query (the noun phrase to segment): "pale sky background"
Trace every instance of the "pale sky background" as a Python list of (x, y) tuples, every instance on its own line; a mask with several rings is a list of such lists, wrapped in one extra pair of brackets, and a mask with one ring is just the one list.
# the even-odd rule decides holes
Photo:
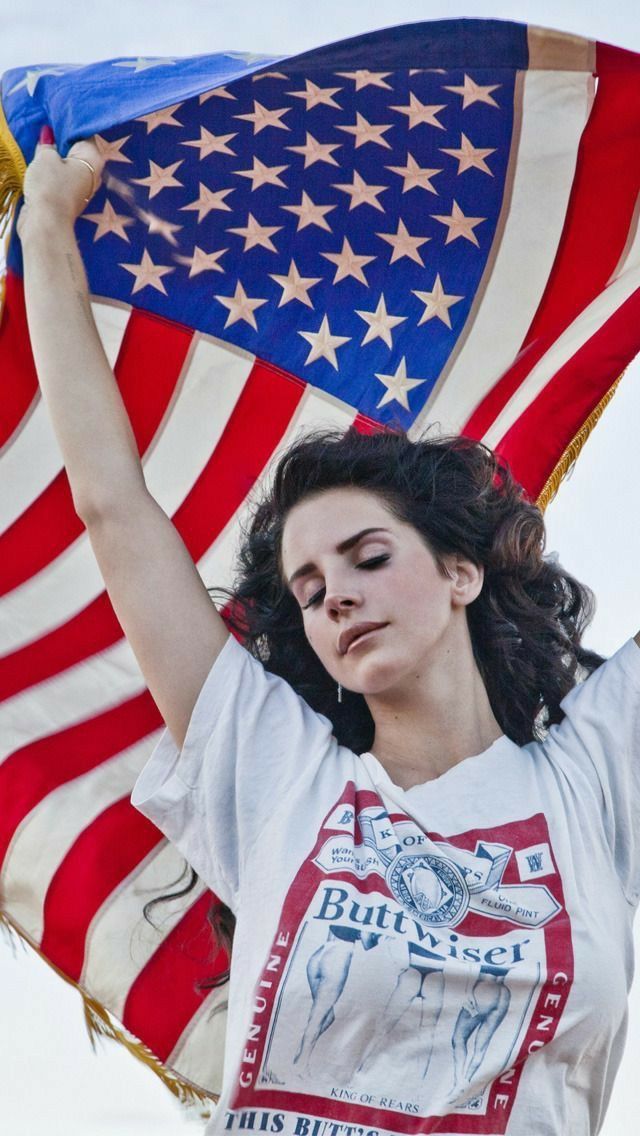
[[(640, 22), (637, 0), (516, 0), (460, 0), (456, 6), (437, 0), (396, 0), (392, 6), (379, 0), (324, 0), (306, 5), (302, 0), (250, 0), (113, 0), (99, 5), (91, 0), (22, 0), (18, 9), (0, 0), (0, 71), (24, 64), (91, 61), (122, 55), (187, 55), (224, 50), (247, 50), (268, 54), (290, 54), (391, 24), (458, 16), (514, 19), (570, 31), (640, 51)], [(166, 1136), (200, 1132), (202, 1125), (197, 1113), (188, 1114), (151, 1073), (113, 1043), (104, 1043), (95, 1057), (85, 1032), (80, 997), (30, 952), (19, 947), (15, 957), (0, 935), (0, 1126), (9, 1136), (103, 1136)], [(640, 483), (640, 365), (636, 360), (587, 445), (573, 473), (547, 512), (548, 548), (558, 550), (564, 566), (595, 589), (599, 609), (585, 642), (607, 656), (640, 628), (640, 602), (637, 585), (640, 550), (638, 487)], [(628, 1045), (602, 1136), (636, 1136), (640, 1110), (640, 980), (632, 990)]]

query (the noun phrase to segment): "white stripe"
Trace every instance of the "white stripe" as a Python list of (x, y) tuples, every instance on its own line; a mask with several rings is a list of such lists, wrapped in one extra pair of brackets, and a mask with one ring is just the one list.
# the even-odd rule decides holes
[(146, 687), (127, 639), (121, 639), (114, 646), (92, 657), (90, 663), (82, 662), (24, 691), (0, 705), (0, 762), (6, 759), (14, 750), (91, 718), (143, 692)]
[[(45, 403), (40, 396), (32, 412), (12, 441), (8, 443), (0, 456), (0, 534), (6, 530), (46, 489), (63, 468), (62, 456)], [(130, 314), (130, 308), (121, 308), (93, 301), (92, 311), (110, 366), (114, 368)]]
[(554, 376), (596, 332), (600, 330), (617, 310), (640, 286), (640, 269), (628, 270), (604, 290), (573, 322), (539, 361), (503, 408), (482, 440), (491, 448), (495, 448), (522, 413), (528, 408)]
[(48, 412), (42, 399), (39, 395), (27, 421), (23, 420), (22, 428), (12, 443), (7, 445), (0, 458), (0, 475), (2, 488), (0, 494), (0, 533), (4, 532), (32, 503), (55, 478), (63, 467), (62, 456), (53, 430)]
[(277, 463), (282, 454), (298, 436), (313, 428), (325, 427), (346, 430), (356, 417), (356, 410), (340, 400), (312, 387), (307, 386), (282, 440), (273, 453), (267, 465), (240, 508), (230, 520), (216, 541), (202, 558), (198, 566), (201, 575), (207, 587), (230, 587), (234, 577), (236, 557), (242, 532), (252, 513), (253, 509), (272, 477)]
[(59, 866), (83, 831), (110, 805), (130, 794), (132, 785), (160, 736), (159, 730), (90, 771), (60, 786), (51, 792), (32, 810), (15, 831), (5, 859), (2, 875), (3, 901), (16, 919), (36, 943), (41, 943), (43, 931), (43, 910), (48, 888)]
[(521, 135), (509, 210), (496, 259), (472, 328), (445, 380), (420, 413), (409, 433), (416, 438), (428, 422), (439, 423), (444, 433), (458, 433), (475, 408), (516, 357), (545, 290), (563, 227), (574, 175), (578, 147), (592, 102), (592, 77), (581, 73), (527, 72), (524, 81)]
[(183, 876), (185, 860), (174, 846), (166, 842), (152, 852), (109, 897), (94, 919), (88, 934), (88, 943), (81, 984), (109, 1008), (110, 1012), (121, 1019), (130, 987), (164, 939), (207, 888), (200, 881), (187, 896), (160, 904), (149, 913), (159, 931), (144, 918), (143, 909), (148, 900), (183, 887), (190, 879), (190, 870)]
[[(218, 344), (202, 337), (195, 340), (182, 385), (155, 442), (147, 452), (144, 467), (148, 489), (168, 515), (172, 515), (188, 494), (210, 458), (242, 391), (253, 365), (253, 357), (221, 348)], [(58, 627), (80, 611), (105, 590), (86, 531), (58, 557), (29, 580), (0, 599), (0, 644), (5, 655)]]
[(168, 1067), (179, 1070), (182, 1076), (214, 1093), (221, 1093), (222, 1085), (225, 1045), (227, 1034), (228, 1010), (228, 985), (214, 989), (195, 1013), (166, 1062)]

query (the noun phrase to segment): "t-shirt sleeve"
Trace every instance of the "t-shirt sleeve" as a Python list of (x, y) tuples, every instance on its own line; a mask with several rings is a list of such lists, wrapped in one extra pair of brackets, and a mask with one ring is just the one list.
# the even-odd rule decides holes
[(553, 751), (558, 745), (563, 755), (586, 775), (600, 807), (605, 833), (626, 898), (635, 906), (640, 899), (640, 647), (631, 639), (582, 683), (573, 688), (560, 704), (567, 715), (562, 722), (550, 728), (548, 743)]
[(284, 798), (298, 782), (311, 782), (318, 766), (339, 749), (328, 719), (312, 710), (286, 681), (269, 673), (231, 635), (214, 663), (196, 701), (181, 752), (166, 728), (137, 780), (132, 795), (132, 804), (152, 821), (181, 852), (202, 879), (226, 903), (235, 911), (246, 857), (274, 810), (274, 803)]

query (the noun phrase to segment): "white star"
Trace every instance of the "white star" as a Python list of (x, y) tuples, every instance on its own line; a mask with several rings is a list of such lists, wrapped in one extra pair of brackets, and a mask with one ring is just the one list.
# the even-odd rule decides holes
[(426, 305), (423, 313), (418, 323), (418, 327), (434, 318), (440, 319), (450, 329), (452, 325), (448, 309), (465, 297), (451, 294), (447, 295), (444, 291), (439, 273), (437, 274), (433, 288), (430, 292), (413, 290), (413, 294)]
[(176, 187), (185, 188), (182, 183), (173, 177), (174, 171), (182, 164), (181, 160), (166, 167), (162, 167), (149, 159), (150, 173), (146, 178), (137, 178), (132, 180), (135, 184), (146, 185), (149, 189), (149, 197), (153, 198), (163, 190), (172, 187)]
[(242, 320), (258, 331), (257, 323), (253, 311), (268, 302), (264, 298), (248, 298), (242, 285), (238, 280), (233, 298), (216, 294), (214, 298), (229, 310), (229, 315), (224, 326), (226, 328)]
[(235, 101), (237, 101), (237, 96), (226, 90), (226, 87), (221, 86), (204, 93), (199, 96), (199, 104), (201, 105), (213, 97), (217, 97)]
[(335, 336), (331, 334), (327, 316), (325, 315), (317, 332), (298, 332), (311, 346), (311, 350), (305, 361), (305, 366), (319, 359), (325, 358), (337, 372), (338, 368), (336, 353), (337, 348), (350, 341), (351, 337)]
[(476, 102), (481, 102), (499, 109), (499, 105), (492, 96), (491, 92), (499, 88), (502, 84), (497, 84), (485, 86), (478, 85), (466, 73), (464, 77), (464, 82), (462, 86), (445, 86), (444, 89), (448, 90), (461, 95), (463, 100), (462, 105), (462, 110)]
[(130, 184), (117, 178), (111, 172), (106, 172), (104, 179), (107, 190), (118, 195), (121, 198), (126, 201), (135, 209), (135, 192)]
[(112, 233), (130, 243), (129, 238), (125, 230), (125, 226), (129, 226), (135, 223), (133, 218), (117, 214), (110, 201), (106, 198), (102, 212), (82, 214), (82, 218), (96, 224), (96, 229), (93, 239), (94, 243), (106, 235)]
[(237, 170), (233, 172), (239, 176), (246, 177), (252, 181), (252, 192), (266, 184), (287, 188), (286, 183), (282, 181), (278, 175), (290, 167), (286, 165), (270, 167), (263, 164), (256, 156), (253, 157), (253, 170)]
[(375, 186), (367, 185), (364, 180), (358, 172), (354, 170), (353, 180), (353, 184), (334, 184), (331, 188), (337, 188), (351, 196), (349, 208), (350, 211), (363, 204), (367, 204), (384, 213), (384, 208), (377, 199), (379, 194), (389, 188), (388, 186)]
[(254, 135), (260, 132), (267, 127), (273, 127), (289, 131), (291, 128), (281, 121), (283, 115), (290, 112), (290, 108), (268, 109), (256, 100), (254, 100), (254, 112), (233, 116), (236, 118), (252, 122), (254, 127)]
[(407, 153), (407, 165), (403, 167), (385, 167), (404, 178), (403, 187), (403, 193), (413, 188), (421, 188), (436, 195), (438, 191), (431, 185), (431, 179), (438, 174), (442, 172), (442, 169), (421, 168), (417, 162), (410, 153)]
[(418, 247), (432, 239), (428, 237), (416, 237), (410, 235), (403, 221), (399, 220), (396, 234), (375, 233), (376, 235), (391, 245), (393, 251), (389, 263), (391, 264), (405, 256), (424, 267), (424, 263), (418, 251)]
[(346, 278), (351, 277), (368, 286), (368, 282), (363, 271), (365, 265), (376, 259), (375, 256), (358, 255), (354, 253), (346, 236), (343, 240), (341, 253), (321, 253), (322, 256), (336, 265), (336, 272), (333, 280), (334, 284)]
[(302, 278), (292, 258), (288, 275), (282, 275), (270, 274), (271, 278), (283, 289), (278, 308), (293, 300), (298, 300), (312, 309), (313, 305), (308, 295), (308, 290), (323, 278)]
[(351, 79), (355, 81), (355, 90), (358, 91), (369, 85), (371, 85), (389, 90), (393, 88), (384, 80), (393, 72), (372, 72), (366, 69), (361, 69), (351, 72), (337, 72), (339, 76)]
[(170, 222), (156, 215), (151, 212), (140, 209), (137, 212), (139, 219), (147, 225), (150, 235), (159, 234), (171, 244), (175, 246), (178, 244), (174, 234), (180, 231), (184, 227)]
[(338, 207), (334, 205), (321, 206), (315, 204), (305, 191), (302, 191), (301, 203), (297, 205), (280, 206), (285, 210), (293, 213), (298, 216), (298, 221), (297, 232), (305, 228), (310, 225), (315, 225), (330, 232), (332, 231), (330, 226), (326, 220), (324, 215), (328, 212), (333, 210)]
[(201, 125), (200, 130), (200, 139), (187, 141), (181, 143), (182, 145), (196, 148), (200, 151), (198, 159), (202, 160), (214, 153), (221, 153), (236, 157), (236, 153), (226, 144), (238, 135), (234, 133), (222, 135), (215, 135)]
[(382, 137), (384, 133), (393, 128), (392, 124), (386, 125), (372, 124), (360, 113), (356, 111), (356, 124), (352, 126), (346, 126), (338, 125), (337, 128), (343, 131), (354, 135), (355, 143), (355, 149), (368, 143), (375, 143), (386, 148), (391, 148), (390, 143)]
[(177, 64), (175, 59), (164, 58), (148, 59), (139, 57), (135, 60), (125, 60), (113, 63), (112, 66), (124, 68), (133, 68), (135, 73), (157, 67), (167, 66)]
[(342, 144), (319, 143), (308, 131), (306, 134), (306, 141), (304, 146), (287, 146), (286, 148), (293, 152), (301, 154), (305, 156), (304, 169), (312, 165), (319, 160), (335, 166), (340, 165), (332, 155), (332, 151), (341, 147)]
[(448, 231), (445, 244), (449, 244), (454, 240), (462, 237), (479, 247), (479, 242), (473, 230), (479, 224), (488, 218), (465, 216), (454, 199), (451, 215), (432, 215), (435, 219), (448, 226)]
[(407, 317), (392, 316), (387, 313), (384, 296), (382, 292), (375, 312), (356, 310), (357, 314), (369, 325), (368, 329), (362, 341), (362, 346), (376, 338), (381, 339), (392, 349), (392, 329), (400, 323), (405, 321)]
[(130, 139), (131, 135), (128, 135), (116, 140), (108, 140), (99, 135), (94, 135), (94, 141), (101, 155), (106, 162), (122, 162), (131, 164), (132, 160), (120, 152), (121, 148)]
[(144, 250), (140, 264), (123, 264), (119, 265), (134, 275), (135, 281), (132, 290), (133, 295), (144, 288), (150, 286), (165, 295), (168, 295), (163, 283), (161, 277), (176, 270), (172, 267), (154, 264), (148, 252)]
[(252, 81), (255, 82), (268, 78), (278, 79), (287, 81), (290, 77), (283, 73), (275, 71), (265, 71), (252, 75)]
[(409, 130), (422, 123), (436, 127), (440, 129), (445, 129), (444, 125), (436, 119), (437, 114), (445, 108), (446, 104), (438, 105), (426, 105), (421, 102), (414, 93), (410, 93), (409, 100), (409, 104), (405, 106), (394, 106), (390, 108), (408, 116), (409, 122)]
[(340, 91), (341, 87), (331, 88), (321, 88), (310, 80), (305, 80), (306, 87), (306, 91), (292, 91), (287, 93), (291, 95), (306, 100), (306, 110), (308, 111), (318, 105), (326, 105), (338, 109), (342, 109), (340, 105), (334, 100), (332, 96)]
[(29, 95), (33, 97), (40, 78), (46, 75), (63, 75), (65, 72), (65, 68), (50, 68), (28, 69), (24, 78), (13, 87), (8, 93), (10, 95), (24, 87), (27, 89)]
[(201, 222), (212, 210), (232, 211), (230, 206), (226, 204), (224, 198), (234, 191), (233, 187), (217, 191), (211, 191), (204, 183), (199, 182), (199, 198), (190, 203), (181, 207), (181, 211), (198, 211), (198, 222)]
[(230, 228), (226, 231), (229, 231), (245, 238), (244, 252), (257, 246), (263, 247), (274, 252), (278, 251), (271, 240), (271, 236), (281, 230), (282, 226), (261, 226), (259, 222), (249, 212), (248, 217), (247, 225), (243, 227)]
[(149, 134), (154, 130), (163, 125), (174, 126), (182, 128), (183, 124), (173, 116), (173, 112), (177, 110), (183, 104), (179, 103), (166, 108), (139, 117), (135, 121), (144, 122), (147, 126), (147, 134)]
[(223, 267), (217, 263), (219, 258), (226, 253), (229, 249), (222, 249), (209, 253), (207, 253), (196, 245), (192, 257), (175, 254), (175, 260), (179, 263), (190, 268), (189, 277), (193, 277), (205, 271), (213, 271), (224, 273)]
[(399, 402), (406, 410), (410, 409), (407, 395), (408, 391), (427, 381), (408, 378), (406, 371), (406, 359), (403, 355), (394, 375), (389, 375), (376, 373), (375, 377), (384, 384), (387, 389), (385, 393), (377, 404), (377, 409), (394, 400)]
[(475, 168), (493, 177), (493, 173), (486, 163), (485, 158), (495, 152), (495, 148), (475, 148), (465, 134), (461, 133), (460, 149), (441, 148), (442, 151), (458, 159), (458, 175), (470, 169)]

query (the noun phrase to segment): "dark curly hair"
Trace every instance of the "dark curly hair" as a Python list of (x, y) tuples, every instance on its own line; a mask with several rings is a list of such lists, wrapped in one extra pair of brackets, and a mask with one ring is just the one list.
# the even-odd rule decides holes
[[(556, 559), (544, 557), (545, 533), (542, 513), (513, 478), (506, 463), (483, 444), (463, 436), (409, 438), (401, 431), (365, 434), (352, 427), (346, 431), (316, 430), (297, 440), (279, 460), (269, 490), (256, 505), (241, 544), (234, 588), (208, 590), (224, 603), (226, 623), (268, 670), (285, 678), (312, 708), (332, 720), (337, 741), (358, 753), (369, 750), (373, 741), (374, 723), (363, 695), (345, 690), (341, 704), (336, 700), (336, 685), (306, 640), (300, 607), (286, 585), (281, 568), (281, 547), (285, 521), (294, 504), (331, 488), (354, 487), (375, 493), (396, 517), (416, 528), (445, 574), (445, 556), (456, 553), (485, 569), (481, 593), (466, 609), (473, 651), (495, 717), (505, 734), (520, 746), (543, 737), (549, 726), (565, 717), (560, 702), (581, 676), (595, 670), (605, 659), (581, 646), (581, 638), (596, 608), (592, 592), (563, 569)], [(232, 913), (218, 903), (211, 917), (218, 944), (230, 949), (233, 930)], [(228, 971), (209, 984), (220, 985), (228, 976)]]

